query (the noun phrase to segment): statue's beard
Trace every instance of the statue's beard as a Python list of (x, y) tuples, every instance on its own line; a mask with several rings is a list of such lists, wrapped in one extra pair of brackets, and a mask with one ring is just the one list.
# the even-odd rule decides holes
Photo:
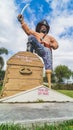
[(46, 34), (47, 32), (47, 30), (43, 29), (39, 31), (43, 33)]

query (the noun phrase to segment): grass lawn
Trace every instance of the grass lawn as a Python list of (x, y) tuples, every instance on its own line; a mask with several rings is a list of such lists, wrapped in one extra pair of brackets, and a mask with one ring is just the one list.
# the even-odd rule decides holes
[(13, 124), (1, 124), (0, 126), (0, 130), (73, 130), (73, 120), (68, 120), (70, 121), (65, 121), (61, 123), (47, 124), (46, 123), (44, 124), (41, 125), (43, 126), (32, 124), (31, 128), (28, 128), (27, 126), (27, 128), (23, 126), (16, 124), (17, 125)]
[(73, 90), (57, 90), (57, 91), (62, 93), (68, 96), (73, 98)]

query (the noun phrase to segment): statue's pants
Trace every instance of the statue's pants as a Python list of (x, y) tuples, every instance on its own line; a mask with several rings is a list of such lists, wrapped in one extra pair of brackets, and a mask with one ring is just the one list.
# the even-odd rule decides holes
[(44, 47), (44, 45), (38, 42), (38, 40), (34, 37), (36, 36), (30, 35), (28, 38), (28, 42), (30, 43), (31, 47), (30, 51), (32, 52), (33, 48), (39, 56), (42, 57), (43, 61), (44, 61), (45, 69), (48, 70), (52, 70), (52, 52), (50, 48)]

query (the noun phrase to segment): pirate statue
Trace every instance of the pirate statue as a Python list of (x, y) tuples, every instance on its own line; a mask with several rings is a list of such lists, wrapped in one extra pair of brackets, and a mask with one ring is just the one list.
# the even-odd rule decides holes
[(49, 35), (48, 34), (48, 33), (50, 29), (50, 27), (47, 21), (45, 20), (43, 20), (37, 24), (36, 29), (36, 31), (33, 30), (29, 28), (25, 21), (24, 20), (23, 16), (20, 14), (18, 16), (18, 21), (20, 22), (23, 29), (28, 36), (28, 42), (27, 47), (28, 45), (27, 50), (33, 52), (33, 50), (35, 50), (37, 54), (41, 57), (42, 57), (43, 61), (44, 61), (45, 69), (48, 81), (49, 86), (51, 89), (51, 81), (52, 65), (52, 49), (54, 49), (54, 50), (58, 48), (58, 43), (55, 39), (55, 38)]

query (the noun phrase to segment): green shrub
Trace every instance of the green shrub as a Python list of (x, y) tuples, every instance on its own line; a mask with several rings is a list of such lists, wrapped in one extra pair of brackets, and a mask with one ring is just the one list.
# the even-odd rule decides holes
[(65, 90), (73, 90), (73, 84), (55, 84), (57, 85), (53, 85), (52, 88), (53, 89), (58, 90), (56, 89)]

